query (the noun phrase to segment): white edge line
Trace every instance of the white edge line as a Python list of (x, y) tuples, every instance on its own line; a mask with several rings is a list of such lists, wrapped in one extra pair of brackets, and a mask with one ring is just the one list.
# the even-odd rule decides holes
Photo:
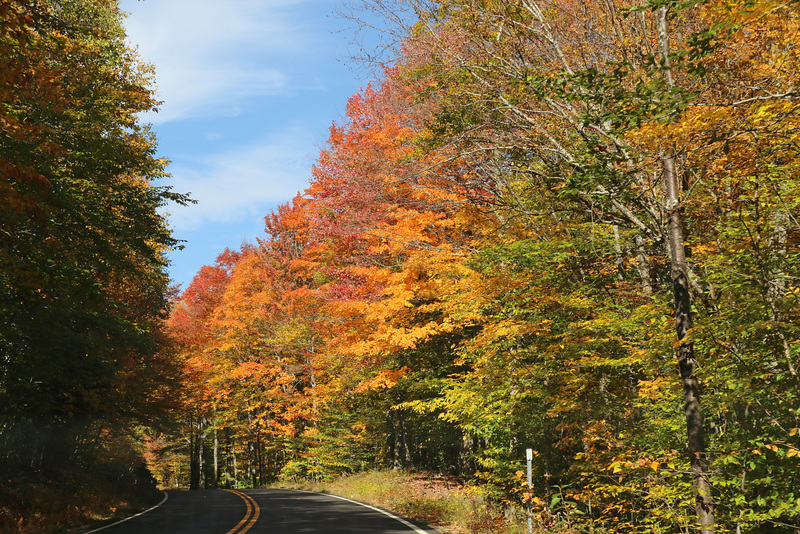
[(378, 512), (387, 516), (401, 523), (411, 529), (418, 534), (430, 534), (426, 531), (421, 529), (402, 518), (385, 510), (360, 502), (347, 498), (327, 493), (322, 493), (303, 490), (293, 490), (298, 491), (326, 496), (342, 500), (362, 506)]
[(126, 518), (121, 520), (99, 528), (89, 531), (82, 533), (87, 534), (95, 533), (127, 521), (151, 511), (160, 506), (168, 500), (168, 495), (166, 492), (162, 491), (164, 495), (163, 499), (157, 504), (139, 513)]

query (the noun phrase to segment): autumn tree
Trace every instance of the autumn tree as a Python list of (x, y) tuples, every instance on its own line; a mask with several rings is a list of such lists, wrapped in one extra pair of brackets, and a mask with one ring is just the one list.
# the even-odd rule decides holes
[(111, 439), (104, 439), (112, 432), (130, 435), (124, 428), (134, 421), (154, 424), (171, 402), (175, 369), (160, 326), (167, 306), (166, 250), (177, 245), (158, 209), (169, 202), (186, 202), (186, 198), (152, 182), (165, 177), (165, 161), (155, 157), (155, 140), (148, 127), (140, 123), (136, 114), (156, 108), (150, 88), (151, 73), (125, 45), (117, 2), (4, 2), (0, 9), (0, 129), (0, 190), (3, 200), (0, 210), (0, 355), (0, 436), (4, 474), (17, 470), (56, 478), (69, 464), (88, 468)]

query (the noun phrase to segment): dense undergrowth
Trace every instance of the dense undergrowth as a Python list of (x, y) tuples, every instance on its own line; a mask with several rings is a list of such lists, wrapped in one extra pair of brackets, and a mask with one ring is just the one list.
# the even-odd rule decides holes
[(77, 469), (51, 480), (47, 479), (31, 480), (5, 480), (0, 483), (0, 533), (51, 533), (66, 532), (83, 526), (123, 517), (156, 503), (161, 495), (144, 466), (134, 470), (110, 467), (99, 472), (82, 472)]

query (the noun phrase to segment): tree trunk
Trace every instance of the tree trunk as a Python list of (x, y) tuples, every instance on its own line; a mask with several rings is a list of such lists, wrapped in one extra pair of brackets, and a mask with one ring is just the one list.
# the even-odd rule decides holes
[(203, 489), (207, 488), (206, 478), (205, 451), (205, 417), (198, 419), (198, 435), (197, 439), (198, 457), (199, 481), (199, 487)]
[(391, 469), (396, 470), (401, 468), (401, 464), (399, 448), (399, 441), (398, 424), (395, 416), (392, 410), (386, 410), (386, 425), (387, 427), (386, 440), (388, 451), (388, 457)]
[(195, 490), (200, 488), (199, 448), (199, 431), (195, 428), (194, 417), (189, 417), (190, 445), (190, 489)]
[(238, 468), (236, 452), (236, 447), (235, 438), (232, 438), (231, 441), (232, 458), (233, 470), (233, 483), (234, 487), (238, 487)]
[(686, 265), (682, 221), (678, 196), (678, 184), (674, 149), (669, 149), (663, 160), (663, 168), (667, 197), (666, 202), (669, 218), (669, 244), (671, 275), (674, 298), (674, 323), (679, 341), (678, 360), (684, 395), (684, 409), (687, 427), (688, 445), (692, 475), (695, 487), (696, 512), (701, 532), (705, 534), (710, 534), (714, 532), (713, 504), (705, 449), (702, 413), (699, 394), (699, 382), (695, 373), (697, 364), (692, 341), (684, 341), (693, 325), (688, 270)]
[(216, 426), (213, 431), (214, 432), (213, 439), (213, 480), (212, 487), (217, 487), (219, 483), (219, 447), (218, 432)]
[[(691, 309), (690, 281), (685, 256), (685, 247), (680, 200), (680, 183), (678, 179), (675, 148), (670, 146), (662, 156), (662, 166), (666, 195), (666, 205), (669, 226), (668, 243), (672, 286), (674, 295), (674, 323), (679, 342), (678, 361), (684, 396), (684, 410), (687, 428), (688, 450), (695, 491), (695, 508), (701, 534), (712, 534), (714, 530), (714, 513), (705, 447), (702, 413), (699, 394), (699, 382), (695, 373), (697, 365), (693, 343), (685, 339), (693, 325)], [(669, 50), (668, 15), (667, 7), (661, 7), (658, 13), (658, 42), (661, 62), (667, 84), (673, 87), (674, 81), (670, 67)]]
[(251, 438), (249, 441), (249, 453), (248, 457), (249, 461), (248, 463), (250, 480), (252, 487), (256, 487), (256, 458), (255, 445)]
[[(770, 316), (775, 326), (775, 330), (781, 341), (783, 356), (789, 373), (794, 379), (796, 384), (800, 387), (800, 380), (792, 358), (789, 338), (786, 334), (782, 315), (777, 304), (786, 292), (786, 277), (784, 271), (784, 266), (786, 261), (789, 219), (789, 213), (785, 210), (779, 210), (771, 217), (772, 227), (771, 236), (765, 240), (765, 247), (761, 247), (759, 239), (754, 242), (754, 253), (761, 271), (763, 294), (770, 311)], [(776, 362), (776, 368), (780, 365)]]
[(643, 294), (646, 298), (650, 298), (652, 295), (652, 289), (650, 269), (650, 263), (646, 247), (646, 242), (644, 238), (637, 235), (634, 240), (635, 241), (637, 261), (637, 271), (639, 275), (640, 284)]
[(614, 242), (614, 246), (616, 259), (617, 275), (617, 280), (621, 282), (624, 281), (625, 273), (623, 250), (620, 239), (619, 225), (615, 224), (613, 226)]
[(256, 479), (258, 486), (263, 486), (263, 453), (260, 433), (256, 430), (256, 438), (255, 451), (257, 467), (257, 478), (254, 478), (254, 487), (256, 487)]

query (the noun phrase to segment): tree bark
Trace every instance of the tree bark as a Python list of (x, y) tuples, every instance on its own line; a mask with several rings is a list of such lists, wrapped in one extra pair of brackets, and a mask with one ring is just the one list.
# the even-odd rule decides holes
[[(670, 146), (662, 157), (662, 168), (666, 194), (666, 206), (669, 227), (668, 242), (672, 286), (674, 295), (674, 324), (679, 342), (678, 361), (684, 396), (684, 410), (687, 428), (688, 450), (690, 465), (695, 491), (695, 509), (700, 532), (704, 534), (713, 534), (715, 521), (704, 439), (703, 420), (699, 392), (699, 382), (696, 375), (697, 364), (693, 343), (685, 339), (693, 325), (689, 273), (686, 261), (680, 198), (681, 185), (678, 178), (675, 147)], [(666, 82), (670, 86), (674, 85), (669, 55), (668, 9), (663, 6), (658, 12), (658, 39), (659, 53)]]
[(238, 468), (236, 452), (236, 445), (235, 438), (231, 438), (232, 461), (233, 467), (233, 487), (238, 488)]
[(637, 271), (639, 275), (640, 284), (643, 294), (646, 298), (650, 298), (653, 292), (652, 287), (650, 269), (650, 263), (647, 252), (645, 239), (642, 237), (637, 235), (634, 240), (636, 249), (637, 265)]
[(199, 488), (206, 489), (207, 487), (206, 473), (205, 442), (206, 434), (205, 430), (206, 422), (205, 416), (198, 419), (198, 431), (197, 446), (198, 450)]
[[(213, 432), (213, 480), (212, 487), (218, 487), (219, 483), (219, 446), (218, 431), (215, 425)], [(216, 422), (216, 411), (214, 408), (214, 419)]]
[(386, 412), (386, 424), (387, 428), (386, 441), (388, 452), (387, 456), (392, 470), (397, 470), (402, 467), (401, 462), (399, 448), (399, 425), (392, 410), (388, 409)]
[(190, 489), (195, 490), (200, 488), (200, 475), (199, 452), (199, 431), (195, 426), (195, 422), (194, 418), (190, 416), (189, 418), (190, 444)]
[(666, 190), (666, 203), (669, 219), (669, 238), (668, 245), (670, 256), (671, 277), (674, 296), (674, 323), (679, 343), (678, 360), (684, 395), (684, 409), (687, 428), (688, 450), (695, 489), (696, 513), (701, 533), (710, 534), (714, 532), (713, 500), (711, 494), (711, 486), (708, 475), (708, 463), (705, 450), (703, 422), (699, 391), (699, 382), (695, 373), (697, 365), (693, 343), (685, 340), (693, 325), (689, 278), (685, 257), (682, 221), (679, 199), (679, 193), (674, 149), (670, 148), (663, 158), (663, 171)]
[(250, 481), (252, 485), (252, 487), (256, 487), (256, 455), (255, 446), (252, 435), (248, 444), (249, 448), (249, 453), (248, 458), (249, 460), (248, 465)]

